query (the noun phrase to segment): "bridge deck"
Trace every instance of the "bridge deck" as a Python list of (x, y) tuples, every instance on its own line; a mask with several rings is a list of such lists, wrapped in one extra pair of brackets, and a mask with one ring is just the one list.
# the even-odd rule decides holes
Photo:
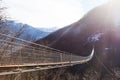
[(22, 73), (35, 71), (42, 70), (57, 68), (69, 66), (73, 66), (73, 65), (85, 63), (91, 60), (93, 56), (94, 52), (94, 48), (89, 56), (85, 57), (80, 56), (67, 52), (62, 51), (48, 47), (31, 42), (27, 41), (14, 37), (13, 37), (0, 33), (0, 75), (8, 75)]
[(5, 68), (14, 67), (25, 67), (29, 66), (27, 67), (32, 66), (43, 66), (56, 65), (65, 64), (69, 64), (71, 62), (58, 62), (54, 63), (43, 63), (33, 64), (35, 63), (31, 64), (26, 64), (14, 65), (6, 65), (0, 66), (0, 68), (7, 67)]
[(0, 69), (4, 70), (0, 72), (0, 76), (5, 75), (9, 75), (23, 73), (36, 71), (45, 70), (58, 68), (70, 66), (72, 66), (74, 65), (69, 62), (60, 62), (58, 63), (49, 63), (35, 64), (31, 64), (17, 65), (10, 65), (6, 66), (8, 65), (4, 66), (0, 66)]

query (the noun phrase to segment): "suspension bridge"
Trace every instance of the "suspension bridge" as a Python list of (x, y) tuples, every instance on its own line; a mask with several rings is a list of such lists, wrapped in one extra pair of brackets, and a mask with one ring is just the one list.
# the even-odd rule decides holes
[[(79, 64), (82, 64), (87, 62), (91, 60), (94, 54), (94, 49), (92, 49), (91, 54), (89, 56), (85, 57), (80, 56), (67, 52), (62, 51), (45, 46), (28, 41), (24, 40), (4, 34), (0, 33), (0, 75), (7, 75), (23, 73), (28, 72), (43, 70), (58, 68), (62, 67), (71, 66)], [(38, 47), (35, 47), (36, 46)]]

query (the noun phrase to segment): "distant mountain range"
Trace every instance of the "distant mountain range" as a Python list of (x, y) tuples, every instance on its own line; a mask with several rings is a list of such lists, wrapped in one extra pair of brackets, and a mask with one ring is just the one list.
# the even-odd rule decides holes
[(8, 21), (4, 23), (0, 28), (1, 28), (0, 32), (14, 36), (16, 36), (16, 37), (30, 41), (35, 41), (42, 38), (46, 36), (52, 32), (56, 30), (56, 28), (49, 28), (51, 29), (45, 28), (40, 28), (38, 29), (31, 26), (30, 25), (17, 22), (13, 21)]

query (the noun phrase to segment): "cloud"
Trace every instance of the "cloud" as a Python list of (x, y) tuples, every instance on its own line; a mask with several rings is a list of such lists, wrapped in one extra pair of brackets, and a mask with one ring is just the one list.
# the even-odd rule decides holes
[(62, 27), (66, 25), (68, 25), (78, 20), (82, 17), (84, 13), (81, 2), (79, 1), (81, 0), (3, 0), (6, 2), (4, 3), (8, 5), (8, 13), (13, 19), (18, 20), (22, 22), (27, 23), (33, 26), (38, 27), (51, 27), (55, 26)]

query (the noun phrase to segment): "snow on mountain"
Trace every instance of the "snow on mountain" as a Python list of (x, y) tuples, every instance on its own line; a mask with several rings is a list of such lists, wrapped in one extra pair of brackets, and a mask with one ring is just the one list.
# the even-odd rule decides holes
[(49, 29), (42, 28), (42, 29), (33, 28), (33, 27), (27, 24), (25, 24), (13, 21), (8, 21), (2, 25), (4, 29), (5, 28), (8, 29), (9, 32), (12, 33), (13, 36), (19, 35), (16, 37), (30, 41), (34, 41), (42, 38), (48, 35), (49, 34), (53, 31), (55, 30), (50, 30), (49, 32)]
[(88, 37), (88, 41), (90, 42), (94, 42), (99, 41), (102, 35), (104, 35), (104, 33), (97, 33), (99, 34), (90, 35), (92, 36)]

